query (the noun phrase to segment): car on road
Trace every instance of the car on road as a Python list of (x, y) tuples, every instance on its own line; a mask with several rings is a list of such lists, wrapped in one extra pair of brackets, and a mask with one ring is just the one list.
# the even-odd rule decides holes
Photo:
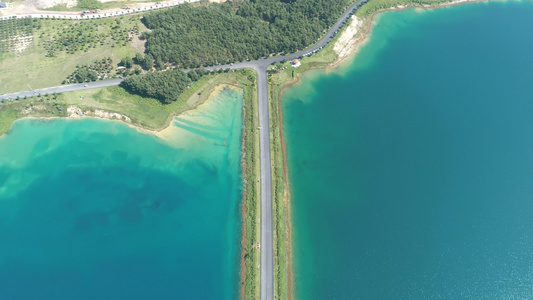
[(88, 84), (85, 84), (84, 87), (88, 87)]

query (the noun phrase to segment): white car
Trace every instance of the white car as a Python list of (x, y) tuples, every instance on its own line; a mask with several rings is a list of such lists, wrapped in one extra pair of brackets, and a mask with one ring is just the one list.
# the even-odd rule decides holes
[(85, 84), (84, 87), (88, 87), (88, 84)]

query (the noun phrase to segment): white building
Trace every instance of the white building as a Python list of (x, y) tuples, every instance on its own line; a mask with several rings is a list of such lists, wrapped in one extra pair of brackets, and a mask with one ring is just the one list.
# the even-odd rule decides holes
[(299, 60), (298, 59), (294, 59), (291, 63), (291, 66), (297, 68), (295, 67), (299, 67), (301, 64)]

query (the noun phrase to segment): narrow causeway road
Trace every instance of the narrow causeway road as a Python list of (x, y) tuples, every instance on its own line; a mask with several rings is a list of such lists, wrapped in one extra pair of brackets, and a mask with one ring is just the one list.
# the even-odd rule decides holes
[(267, 69), (268, 65), (264, 66), (256, 67), (257, 79), (258, 106), (259, 118), (260, 166), (261, 190), (261, 241), (260, 245), (261, 257), (261, 295), (260, 299), (273, 299), (274, 288), (273, 283), (273, 235), (272, 212), (272, 188), (270, 136), (268, 90)]

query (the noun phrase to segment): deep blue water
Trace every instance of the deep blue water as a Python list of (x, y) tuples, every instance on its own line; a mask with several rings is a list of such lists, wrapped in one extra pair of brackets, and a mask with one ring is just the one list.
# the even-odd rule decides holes
[(429, 11), (411, 10), (385, 13), (380, 16), (368, 44), (363, 47), (355, 59), (334, 72), (314, 71), (303, 76), (301, 83), (283, 93), (284, 129), (287, 140), (293, 216), (296, 295), (298, 299), (528, 299), (533, 297), (533, 63), (533, 2), (492, 2), (471, 4)]

